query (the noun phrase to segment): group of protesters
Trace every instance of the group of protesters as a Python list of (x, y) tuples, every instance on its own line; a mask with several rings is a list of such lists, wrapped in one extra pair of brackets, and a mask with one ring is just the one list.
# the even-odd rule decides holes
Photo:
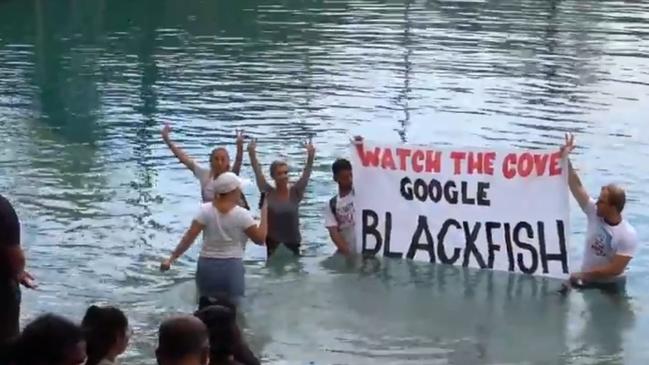
[[(171, 140), (169, 124), (162, 129), (162, 138), (173, 153), (193, 174), (200, 184), (202, 203), (176, 247), (160, 265), (162, 271), (168, 271), (202, 232), (203, 241), (197, 265), (196, 282), (199, 298), (199, 310), (193, 315), (174, 317), (161, 323), (157, 353), (158, 364), (254, 364), (259, 362), (246, 345), (236, 324), (236, 310), (245, 294), (245, 270), (243, 261), (247, 240), (265, 247), (269, 258), (282, 245), (299, 257), (302, 243), (299, 207), (304, 197), (315, 159), (315, 149), (311, 139), (304, 142), (307, 155), (305, 166), (299, 178), (293, 183), (289, 177), (289, 164), (281, 159), (271, 162), (269, 170), (273, 185), (266, 180), (256, 154), (257, 139), (249, 139), (248, 151), (257, 186), (261, 194), (259, 220), (255, 219), (251, 207), (242, 191), (243, 181), (239, 176), (243, 160), (245, 136), (241, 130), (236, 132), (236, 156), (232, 167), (227, 149), (220, 147), (211, 151), (208, 168), (201, 166)], [(91, 306), (80, 325), (52, 314), (44, 315), (30, 322), (19, 335), (20, 286), (33, 287), (33, 279), (26, 269), (21, 247), (19, 220), (12, 206), (4, 197), (0, 196), (0, 261), (0, 314), (2, 351), (15, 365), (36, 364), (66, 365), (83, 363), (109, 365), (126, 349), (130, 332), (126, 316), (117, 308)], [(562, 157), (568, 159), (568, 182), (571, 193), (589, 220), (581, 270), (571, 274), (564, 288), (596, 288), (614, 292), (624, 286), (626, 269), (638, 246), (636, 231), (622, 215), (626, 200), (625, 191), (619, 185), (609, 184), (602, 187), (597, 200), (590, 197), (568, 158), (575, 146), (573, 136), (568, 135), (561, 149)], [(356, 244), (354, 225), (354, 193), (352, 165), (348, 159), (337, 158), (330, 168), (338, 189), (323, 207), (324, 222), (338, 255), (353, 256), (361, 251)], [(355, 137), (352, 142), (362, 148), (363, 138)], [(52, 360), (36, 361), (40, 355)]]

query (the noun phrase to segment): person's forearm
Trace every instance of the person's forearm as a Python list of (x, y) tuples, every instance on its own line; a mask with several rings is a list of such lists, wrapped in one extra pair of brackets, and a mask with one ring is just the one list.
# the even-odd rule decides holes
[(583, 185), (570, 160), (569, 158), (567, 162), (568, 163), (569, 179), (569, 186), (573, 194), (580, 189), (583, 189)]
[(314, 153), (309, 153), (307, 159), (306, 164), (303, 171), (301, 176), (296, 185), (305, 186), (306, 186), (310, 178), (310, 176), (312, 172), (315, 155)]
[(580, 275), (583, 281), (588, 281), (599, 280), (606, 279), (620, 275), (622, 272), (618, 269), (612, 265), (602, 265), (604, 266), (597, 267), (588, 271), (582, 272)]
[(588, 193), (582, 183), (569, 158), (568, 161), (568, 183), (571, 193), (576, 200), (579, 204), (582, 209), (588, 206), (590, 198)]
[(335, 230), (330, 230), (330, 237), (333, 242), (339, 251), (340, 251), (344, 253), (348, 253), (350, 252), (350, 248), (348, 244), (340, 232), (341, 231)]
[(243, 158), (243, 153), (244, 153), (242, 145), (237, 145), (237, 147), (235, 159), (234, 164), (232, 170), (232, 172), (238, 175), (240, 174)]
[(265, 187), (265, 179), (256, 155), (256, 152), (250, 150), (249, 154), (250, 160), (255, 176), (257, 185), (262, 193)]
[(164, 141), (169, 148), (179, 161), (181, 162), (189, 167), (191, 164), (191, 158), (180, 148), (174, 143), (173, 143), (169, 137), (164, 137)]
[(192, 244), (193, 243), (193, 239), (188, 233), (183, 236), (183, 237), (172, 253), (170, 257), (170, 259), (172, 262), (176, 260), (184, 254)]
[(264, 207), (261, 212), (261, 216), (260, 220), (259, 229), (260, 233), (263, 238), (261, 241), (260, 245), (264, 245), (267, 236), (268, 228), (268, 222), (267, 209), (268, 208)]

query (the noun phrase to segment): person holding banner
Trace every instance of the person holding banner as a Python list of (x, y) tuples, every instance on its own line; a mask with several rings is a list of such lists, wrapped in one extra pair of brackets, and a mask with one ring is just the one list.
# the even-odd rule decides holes
[[(243, 158), (243, 145), (244, 139), (242, 131), (236, 131), (236, 139), (237, 153), (235, 158), (234, 164), (230, 170), (230, 158), (227, 149), (220, 147), (213, 149), (210, 155), (210, 168), (206, 169), (197, 163), (180, 148), (170, 140), (171, 127), (166, 123), (162, 131), (162, 136), (165, 143), (182, 164), (186, 166), (194, 175), (198, 179), (201, 186), (201, 194), (203, 203), (208, 203), (212, 201), (215, 193), (209, 189), (213, 186), (212, 182), (221, 174), (228, 171), (231, 171), (239, 176)], [(250, 210), (244, 194), (241, 194), (239, 205), (244, 208)]]
[(622, 213), (625, 206), (626, 196), (624, 189), (614, 184), (609, 184), (602, 187), (597, 200), (591, 198), (570, 162), (569, 154), (575, 148), (573, 135), (566, 134), (565, 143), (561, 148), (562, 157), (567, 159), (569, 174), (569, 187), (572, 194), (587, 217), (588, 221), (587, 234), (581, 271), (571, 274), (569, 282), (573, 286), (579, 288), (597, 288), (609, 292), (617, 292), (624, 288), (625, 280), (624, 271), (635, 254), (638, 245), (636, 231), (628, 221), (623, 218)]
[(338, 184), (338, 191), (336, 195), (329, 199), (326, 205), (324, 214), (325, 220), (325, 225), (329, 233), (330, 238), (335, 245), (338, 253), (349, 256), (356, 252), (355, 242), (354, 217), (354, 194), (353, 185), (352, 166), (349, 160), (342, 158), (338, 158), (332, 165), (333, 180)]
[[(343, 158), (338, 158), (332, 165), (333, 180), (338, 184), (338, 193), (329, 199), (325, 207), (325, 225), (332, 241), (337, 248), (336, 252), (348, 257), (357, 252), (355, 232), (354, 211), (354, 195), (352, 166), (350, 161)], [(362, 144), (363, 140), (361, 136), (355, 136), (351, 143), (357, 145)]]
[(307, 152), (307, 160), (301, 176), (295, 184), (289, 185), (289, 168), (287, 163), (283, 161), (274, 161), (270, 167), (270, 174), (275, 183), (274, 188), (266, 181), (256, 155), (256, 140), (251, 141), (248, 146), (251, 163), (255, 174), (257, 186), (262, 194), (262, 202), (265, 201), (268, 206), (268, 232), (266, 240), (267, 257), (271, 256), (281, 243), (297, 256), (301, 255), (299, 251), (301, 240), (299, 213), (299, 205), (303, 198), (311, 173), (315, 156), (315, 150), (311, 138), (303, 144)]

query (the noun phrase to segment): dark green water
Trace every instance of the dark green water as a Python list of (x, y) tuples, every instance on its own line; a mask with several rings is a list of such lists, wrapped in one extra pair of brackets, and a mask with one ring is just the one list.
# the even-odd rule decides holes
[[(565, 131), (575, 132), (580, 147), (574, 159), (591, 191), (610, 181), (622, 182), (630, 192), (627, 217), (637, 228), (643, 247), (648, 236), (649, 146), (645, 133), (649, 122), (649, 7), (645, 2), (524, 0), (520, 1), (168, 1), (57, 1), (0, 0), (0, 191), (14, 201), (23, 221), (30, 268), (42, 284), (38, 291), (24, 292), (24, 322), (44, 311), (55, 311), (79, 319), (87, 306), (96, 302), (117, 304), (127, 311), (137, 333), (123, 362), (131, 364), (151, 364), (157, 326), (168, 314), (192, 311), (194, 262), (200, 242), (167, 274), (158, 273), (158, 264), (178, 241), (197, 207), (200, 192), (192, 175), (179, 165), (161, 141), (160, 132), (164, 120), (174, 124), (174, 139), (203, 164), (213, 145), (233, 146), (234, 127), (259, 138), (260, 157), (266, 163), (279, 154), (286, 155), (297, 173), (303, 164), (302, 138), (314, 134), (318, 151), (316, 167), (303, 209), (306, 251), (299, 263), (283, 259), (266, 265), (264, 250), (252, 246), (247, 255), (248, 293), (246, 335), (267, 364), (549, 364), (642, 364), (648, 361), (649, 316), (646, 311), (648, 258), (645, 248), (632, 262), (628, 296), (626, 300), (612, 301), (596, 293), (575, 293), (563, 300), (552, 293), (557, 283), (499, 273), (480, 272), (402, 261), (368, 262), (356, 269), (330, 258), (333, 248), (322, 225), (322, 208), (334, 188), (328, 169), (334, 158), (344, 154), (348, 137), (355, 134), (382, 141), (470, 146), (546, 147), (559, 144)], [(572, 204), (572, 261), (579, 262), (585, 221)], [(243, 175), (252, 177), (246, 158)], [(258, 196), (251, 187), (247, 192), (253, 202)]]

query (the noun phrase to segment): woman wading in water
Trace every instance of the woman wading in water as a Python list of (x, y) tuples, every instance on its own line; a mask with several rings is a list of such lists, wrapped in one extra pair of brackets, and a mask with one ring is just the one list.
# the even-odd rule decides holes
[(192, 245), (199, 233), (203, 232), (203, 243), (199, 256), (196, 277), (196, 282), (200, 298), (207, 297), (217, 297), (225, 294), (237, 304), (245, 295), (245, 270), (243, 262), (245, 243), (248, 238), (257, 244), (263, 245), (267, 235), (267, 212), (265, 204), (261, 211), (261, 220), (258, 225), (254, 220), (250, 211), (245, 209), (238, 205), (241, 195), (242, 180), (232, 172), (224, 172), (213, 182), (211, 188), (215, 195), (212, 201), (203, 204), (186, 232), (169, 258), (161, 263), (160, 269), (164, 271), (169, 270), (172, 264)]
[[(236, 141), (237, 151), (232, 169), (230, 169), (230, 158), (227, 149), (220, 147), (213, 149), (210, 155), (210, 168), (209, 170), (199, 165), (180, 148), (172, 142), (169, 135), (171, 131), (169, 124), (165, 124), (162, 133), (163, 140), (177, 158), (191, 171), (200, 183), (202, 199), (203, 203), (212, 202), (214, 195), (211, 183), (221, 174), (231, 170), (234, 174), (239, 175), (242, 163), (243, 155), (243, 146), (244, 140), (242, 131), (236, 131)], [(241, 194), (239, 205), (248, 210), (249, 206), (243, 194)]]
[(283, 161), (274, 161), (270, 167), (270, 174), (275, 183), (274, 188), (266, 181), (256, 155), (256, 140), (251, 141), (248, 146), (251, 163), (255, 173), (257, 186), (262, 194), (262, 202), (268, 206), (268, 232), (266, 240), (267, 257), (270, 257), (281, 243), (291, 250), (296, 255), (300, 255), (301, 238), (299, 216), (299, 205), (303, 198), (311, 173), (315, 156), (315, 149), (310, 138), (304, 145), (307, 151), (307, 161), (301, 176), (295, 184), (290, 185), (288, 173), (289, 169), (288, 164)]

